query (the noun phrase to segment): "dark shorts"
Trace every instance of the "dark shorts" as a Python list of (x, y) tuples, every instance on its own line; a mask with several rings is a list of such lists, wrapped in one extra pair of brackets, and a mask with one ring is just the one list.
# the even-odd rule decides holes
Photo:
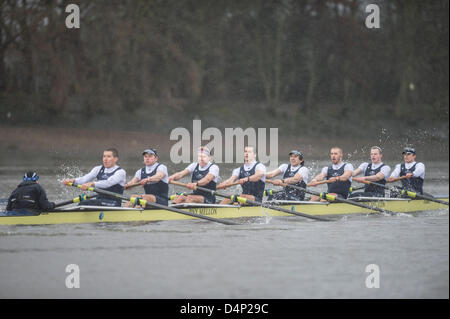
[(153, 195), (156, 199), (156, 203), (160, 204), (161, 205), (168, 206), (168, 199), (160, 196), (158, 195)]
[(216, 204), (216, 203), (215, 199), (209, 198), (211, 197), (203, 196), (204, 200), (204, 203), (207, 204)]
[(188, 197), (189, 195), (196, 196), (202, 196), (205, 204), (216, 204), (216, 200), (215, 196), (207, 195), (201, 194), (194, 192), (192, 193), (186, 194)]

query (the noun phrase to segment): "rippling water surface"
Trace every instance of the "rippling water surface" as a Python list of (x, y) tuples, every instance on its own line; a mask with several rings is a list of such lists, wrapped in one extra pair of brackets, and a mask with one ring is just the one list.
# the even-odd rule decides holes
[[(141, 224), (92, 224), (36, 226), (0, 226), (0, 298), (271, 298), (449, 298), (449, 222), (448, 209), (412, 215), (390, 216), (365, 216), (345, 217), (331, 223), (306, 220), (300, 217), (264, 218), (245, 222), (238, 226), (229, 226), (203, 221), (170, 221)], [(41, 183), (46, 187), (50, 200), (62, 200), (78, 194), (78, 190), (65, 188), (55, 181), (66, 176), (88, 172), (88, 167), (61, 167), (41, 169)], [(448, 162), (427, 164), (427, 191), (434, 194), (448, 194)], [(1, 167), (0, 198), (6, 198), (18, 182), (25, 167)], [(70, 264), (78, 264), (80, 272), (80, 288), (66, 289), (66, 267)], [(380, 288), (366, 288), (366, 280), (369, 275), (365, 267), (370, 264), (378, 265), (380, 272)], [(136, 171), (126, 169), (129, 177)], [(230, 169), (221, 176), (226, 177)], [(323, 163), (317, 163), (317, 170)]]

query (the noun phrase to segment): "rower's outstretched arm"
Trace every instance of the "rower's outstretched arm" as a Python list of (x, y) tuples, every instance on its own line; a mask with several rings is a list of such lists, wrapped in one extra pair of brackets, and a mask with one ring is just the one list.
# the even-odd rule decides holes
[(301, 173), (297, 173), (292, 177), (284, 179), (284, 183), (289, 184), (295, 184), (299, 182), (303, 179), (303, 175), (302, 177)]
[(353, 171), (352, 176), (357, 176), (363, 172), (361, 168), (357, 168), (357, 169)]
[(269, 171), (266, 175), (266, 178), (272, 178), (280, 174), (281, 174), (281, 170), (278, 168), (274, 170), (270, 172)]
[(181, 171), (173, 174), (174, 175), (169, 176), (169, 181), (175, 180), (174, 181), (178, 180), (182, 178), (190, 173), (188, 169), (185, 169)]
[(256, 182), (261, 180), (264, 176), (265, 172), (260, 170), (256, 170), (254, 175), (250, 176), (249, 179), (250, 182)]
[(370, 176), (366, 176), (365, 175), (364, 180), (368, 181), (375, 182), (382, 180), (386, 177), (385, 176), (382, 172), (380, 172), (375, 175)]
[(214, 174), (210, 173), (208, 173), (204, 178), (200, 179), (197, 183), (197, 185), (201, 187), (202, 186), (204, 186), (210, 183), (215, 178)]
[(326, 175), (324, 172), (322, 172), (320, 173), (313, 178), (308, 185), (312, 186), (316, 186), (317, 184), (317, 182), (319, 182), (325, 179)]
[(230, 184), (231, 184), (236, 180), (237, 176), (233, 175), (232, 176), (218, 185), (217, 188), (224, 188)]
[(137, 177), (133, 177), (130, 181), (126, 183), (124, 187), (126, 188), (124, 189), (128, 189), (129, 185), (133, 185), (139, 182), (139, 179)]
[(154, 173), (156, 174), (148, 178), (148, 182), (153, 182), (153, 183), (161, 181), (166, 175), (167, 174), (163, 171), (157, 171), (157, 173)]
[(353, 170), (346, 170), (340, 177), (340, 181), (345, 181), (349, 180), (352, 176)]

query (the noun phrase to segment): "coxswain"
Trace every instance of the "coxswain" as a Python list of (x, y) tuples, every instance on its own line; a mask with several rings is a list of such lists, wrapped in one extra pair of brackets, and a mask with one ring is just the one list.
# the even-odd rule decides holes
[[(123, 195), (124, 187), (126, 180), (126, 171), (118, 166), (117, 163), (119, 159), (118, 152), (115, 148), (109, 148), (103, 151), (103, 165), (96, 166), (87, 174), (81, 177), (74, 179), (66, 179), (62, 182), (66, 185), (73, 183), (80, 185), (82, 190), (88, 190), (88, 188), (93, 187)], [(121, 199), (111, 196), (99, 194), (93, 199), (89, 199), (82, 202), (82, 205), (97, 206), (110, 206), (121, 207)]]
[[(405, 147), (402, 153), (404, 158), (404, 163), (400, 164), (397, 164), (394, 170), (389, 178), (387, 182), (392, 182), (396, 181), (399, 177), (406, 177), (403, 179), (401, 179), (402, 186), (402, 190), (412, 191), (419, 194), (423, 194), (423, 186), (425, 174), (425, 165), (421, 162), (416, 162), (416, 152), (415, 148), (409, 147)], [(407, 197), (405, 194), (403, 197)]]
[(219, 175), (219, 168), (215, 163), (211, 162), (211, 157), (210, 150), (204, 146), (200, 146), (197, 151), (197, 162), (192, 163), (183, 170), (169, 176), (169, 183), (172, 181), (176, 181), (190, 174), (191, 176), (191, 182), (185, 186), (194, 191), (190, 194), (178, 194), (173, 201), (174, 204), (185, 203), (196, 203), (215, 204), (216, 200), (215, 196), (207, 192), (194, 189), (197, 186), (215, 191)]
[(45, 190), (38, 182), (39, 177), (36, 172), (31, 171), (24, 174), (23, 180), (11, 194), (8, 200), (6, 211), (28, 214), (26, 213), (34, 214), (51, 210), (55, 208), (55, 203), (48, 201)]
[[(371, 163), (365, 162), (360, 165), (357, 169), (353, 171), (353, 181), (361, 183), (364, 181), (375, 182), (378, 184), (385, 185), (388, 177), (390, 175), (391, 169), (390, 167), (382, 162), (383, 154), (381, 148), (377, 146), (373, 146), (370, 151), (370, 155)], [(385, 190), (383, 187), (371, 184), (367, 184), (362, 192), (351, 193), (349, 197), (385, 197)], [(361, 177), (354, 177), (362, 173), (365, 175)]]
[[(238, 195), (239, 196), (254, 201), (262, 202), (265, 186), (266, 166), (256, 160), (257, 154), (254, 146), (246, 146), (244, 149), (244, 165), (233, 170), (232, 176), (225, 181), (219, 184), (218, 188), (225, 188), (237, 180), (242, 188), (242, 194)], [(221, 204), (228, 204), (232, 203), (231, 199), (226, 198), (222, 200)]]
[[(296, 150), (292, 150), (289, 154), (289, 160), (290, 164), (282, 164), (276, 169), (266, 174), (266, 178), (271, 178), (281, 174), (283, 174), (282, 179), (277, 179), (272, 181), (273, 185), (277, 185), (288, 184), (305, 188), (308, 181), (309, 171), (304, 165), (303, 152)], [(273, 196), (269, 196), (269, 200), (275, 199), (276, 200), (283, 200), (304, 201), (305, 193), (304, 191), (288, 187), (285, 187), (282, 191), (276, 192)]]
[[(325, 179), (329, 181), (328, 186), (328, 194), (346, 199), (348, 197), (350, 189), (353, 170), (353, 165), (349, 163), (343, 162), (343, 150), (339, 147), (333, 147), (330, 151), (330, 156), (332, 165), (322, 168), (321, 173), (319, 174), (310, 181), (309, 186), (317, 186), (319, 181), (321, 181)], [(321, 199), (319, 196), (312, 196), (310, 201), (318, 201), (320, 200), (325, 201), (325, 199)]]
[[(142, 155), (145, 166), (137, 171), (135, 175), (131, 181), (125, 184), (125, 189), (129, 189), (130, 185), (134, 185), (138, 183), (143, 186), (146, 195), (132, 195), (132, 197), (139, 197), (150, 202), (157, 203), (163, 205), (168, 206), (168, 171), (166, 165), (158, 162), (159, 157), (157, 151), (157, 150), (151, 148), (143, 151)], [(127, 203), (127, 207), (132, 204)]]

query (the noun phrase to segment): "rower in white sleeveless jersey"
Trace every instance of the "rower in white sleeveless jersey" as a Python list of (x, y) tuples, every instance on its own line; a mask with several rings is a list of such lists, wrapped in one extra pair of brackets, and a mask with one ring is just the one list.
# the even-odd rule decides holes
[[(322, 169), (320, 174), (313, 178), (309, 184), (309, 186), (318, 186), (317, 182), (321, 181), (325, 179), (331, 181), (328, 184), (328, 193), (331, 195), (338, 196), (345, 199), (348, 197), (351, 185), (352, 176), (353, 170), (353, 165), (349, 163), (343, 162), (343, 150), (339, 147), (333, 147), (330, 151), (330, 156), (332, 164)], [(310, 201), (325, 201), (325, 199), (322, 199), (318, 196), (312, 196)]]
[[(353, 181), (361, 183), (364, 181), (369, 181), (384, 185), (386, 184), (386, 180), (390, 174), (391, 168), (387, 165), (382, 162), (383, 155), (381, 147), (376, 146), (372, 146), (370, 153), (371, 163), (365, 162), (360, 165), (353, 173)], [(367, 184), (362, 192), (351, 193), (349, 197), (385, 197), (385, 188), (371, 184)], [(364, 173), (364, 177), (354, 177), (362, 173)]]
[(191, 174), (191, 182), (186, 185), (186, 186), (194, 191), (190, 194), (180, 194), (175, 197), (173, 202), (174, 204), (183, 203), (198, 203), (215, 204), (216, 200), (215, 196), (200, 190), (194, 190), (196, 185), (197, 186), (215, 191), (219, 175), (219, 167), (215, 164), (211, 162), (210, 150), (204, 146), (198, 148), (197, 157), (197, 162), (192, 163), (182, 171), (175, 173), (169, 177), (169, 183), (173, 180), (175, 181), (180, 179), (187, 175)]
[[(130, 185), (140, 183), (143, 187), (145, 191), (145, 195), (141, 195), (133, 194), (132, 197), (138, 197), (151, 202), (163, 205), (168, 206), (168, 171), (166, 166), (158, 162), (159, 157), (156, 149), (145, 149), (142, 154), (145, 167), (138, 170), (132, 180), (125, 185), (125, 189), (128, 189)], [(128, 202), (125, 206), (132, 206), (132, 204)]]
[[(126, 173), (124, 169), (120, 168), (117, 164), (118, 160), (118, 151), (114, 148), (108, 148), (103, 153), (103, 165), (94, 167), (89, 173), (81, 177), (74, 179), (67, 179), (63, 181), (64, 184), (75, 183), (81, 186), (81, 190), (88, 190), (89, 187), (93, 187), (120, 194), (123, 194), (124, 188), (126, 181)], [(99, 194), (93, 199), (89, 199), (82, 202), (82, 205), (99, 206), (114, 206), (121, 207), (121, 199), (110, 196)]]
[[(276, 169), (266, 174), (266, 178), (271, 178), (281, 174), (283, 175), (282, 179), (273, 180), (274, 185), (290, 184), (298, 187), (306, 188), (306, 184), (308, 183), (309, 169), (304, 166), (303, 152), (296, 150), (292, 150), (289, 154), (289, 158), (290, 164), (283, 164)], [(286, 200), (303, 201), (305, 196), (305, 192), (303, 191), (288, 187), (285, 187), (284, 189), (268, 197), (268, 200)]]
[[(225, 188), (237, 180), (242, 187), (242, 194), (238, 195), (253, 201), (262, 202), (265, 187), (266, 167), (261, 163), (256, 161), (257, 152), (254, 146), (248, 146), (244, 148), (244, 165), (238, 168), (234, 169), (230, 178), (220, 184), (219, 183), (219, 188)], [(226, 198), (222, 200), (221, 204), (230, 204), (231, 200)]]
[[(421, 162), (416, 162), (416, 150), (411, 147), (405, 147), (402, 153), (404, 158), (404, 163), (400, 164), (397, 164), (388, 181), (389, 182), (393, 182), (397, 178), (405, 176), (407, 178), (401, 180), (403, 190), (408, 190), (419, 194), (423, 194), (423, 188), (425, 173), (425, 165)], [(396, 197), (400, 194), (393, 194), (391, 191), (391, 197)], [(407, 197), (405, 194), (403, 197)]]

